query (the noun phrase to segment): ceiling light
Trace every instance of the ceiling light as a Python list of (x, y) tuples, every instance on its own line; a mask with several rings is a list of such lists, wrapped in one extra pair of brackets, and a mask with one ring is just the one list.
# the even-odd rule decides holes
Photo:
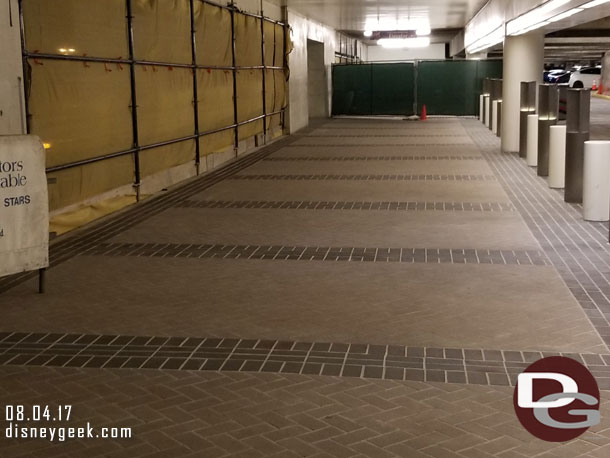
[(404, 48), (421, 48), (426, 47), (430, 45), (430, 37), (419, 37), (417, 38), (391, 39), (382, 39), (378, 40), (377, 44), (385, 48), (395, 49)]
[(530, 11), (507, 23), (507, 35), (520, 35), (536, 29), (548, 24), (549, 13), (551, 13), (567, 3), (568, 3), (572, 0), (550, 0), (540, 6)]
[(422, 28), (418, 28), (416, 31), (417, 36), (426, 36), (430, 35), (431, 31), (432, 30), (428, 27), (420, 27)]
[(556, 22), (567, 18), (584, 10), (581, 8), (574, 8), (570, 10), (569, 10), (554, 17), (549, 19), (549, 22)]
[(371, 37), (373, 33), (371, 30), (367, 30), (365, 31), (364, 31), (363, 35), (366, 37)]
[(590, 2), (580, 6), (583, 8), (587, 8), (586, 9), (598, 6), (609, 2), (610, 0), (594, 0)]

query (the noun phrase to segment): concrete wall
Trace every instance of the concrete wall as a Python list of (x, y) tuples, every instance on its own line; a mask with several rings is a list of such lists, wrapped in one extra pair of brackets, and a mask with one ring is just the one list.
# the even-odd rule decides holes
[(402, 49), (389, 49), (378, 46), (368, 46), (368, 61), (374, 62), (377, 61), (409, 61), (423, 59), (445, 59), (445, 44), (441, 43), (439, 44), (432, 44), (428, 47), (424, 48)]
[(288, 22), (292, 28), (292, 38), (294, 45), (294, 49), (289, 57), (290, 74), (289, 89), (289, 131), (293, 133), (308, 126), (309, 120), (309, 113), (307, 39), (323, 43), (327, 93), (326, 102), (326, 111), (330, 113), (331, 95), (331, 66), (335, 59), (336, 39), (336, 34), (333, 29), (311, 20), (289, 9), (288, 14)]
[(309, 118), (327, 118), (329, 113), (326, 101), (328, 97), (328, 89), (327, 85), (328, 77), (324, 60), (324, 44), (311, 40), (307, 40), (308, 56), (308, 104)]
[(604, 90), (605, 92), (607, 88), (610, 88), (610, 52), (606, 52), (602, 59), (602, 73), (601, 84), (603, 84)]
[(23, 75), (22, 70), (21, 47), (18, 0), (7, 0), (0, 9), (0, 135), (12, 135), (25, 133), (25, 121), (22, 83)]

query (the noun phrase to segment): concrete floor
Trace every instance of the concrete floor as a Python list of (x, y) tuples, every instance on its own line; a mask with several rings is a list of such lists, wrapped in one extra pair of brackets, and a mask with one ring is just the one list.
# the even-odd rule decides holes
[(109, 457), (172, 456), (453, 457), (610, 456), (610, 424), (607, 400), (602, 400), (602, 424), (570, 444), (540, 443), (522, 429), (512, 411), (512, 384), (523, 367), (544, 355), (564, 353), (585, 362), (595, 373), (602, 389), (610, 389), (610, 324), (610, 251), (604, 226), (582, 222), (577, 207), (567, 205), (518, 158), (500, 154), (498, 139), (474, 120), (432, 119), (424, 123), (343, 119), (328, 121), (285, 141), (211, 186), (192, 185), (106, 223), (107, 232), (92, 227), (48, 273), (48, 294), (38, 296), (33, 279), (0, 294), (0, 391), (3, 403), (71, 403), (75, 423), (134, 427), (134, 439), (75, 441), (61, 445), (40, 441), (5, 441), (0, 444), (0, 457), (101, 456)]

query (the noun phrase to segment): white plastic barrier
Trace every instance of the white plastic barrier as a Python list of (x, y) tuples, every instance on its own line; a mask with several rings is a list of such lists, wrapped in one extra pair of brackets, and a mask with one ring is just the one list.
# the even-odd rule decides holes
[(479, 108), (479, 119), (482, 123), (484, 122), (485, 114), (485, 99), (483, 94), (480, 95)]
[(494, 100), (492, 104), (492, 133), (497, 136), (498, 130), (498, 117), (499, 113), (498, 110), (499, 106), (499, 102), (498, 100)]
[(549, 162), (549, 171), (548, 184), (550, 188), (557, 189), (561, 189), (565, 188), (565, 175), (566, 153), (566, 143), (567, 127), (564, 125), (555, 125), (550, 127), (550, 134), (549, 149), (550, 153)]
[(527, 132), (527, 152), (526, 161), (527, 165), (532, 167), (536, 167), (538, 163), (538, 115), (534, 114), (528, 115)]
[(485, 110), (485, 125), (489, 128), (491, 128), (491, 112), (490, 95), (485, 95), (485, 104), (484, 102)]
[(584, 158), (583, 189), (583, 199), (584, 219), (588, 221), (608, 221), (610, 218), (610, 141), (585, 141)]

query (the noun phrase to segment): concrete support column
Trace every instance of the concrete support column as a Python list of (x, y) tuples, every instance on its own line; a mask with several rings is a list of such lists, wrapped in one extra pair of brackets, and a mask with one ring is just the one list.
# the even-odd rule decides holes
[(520, 106), (521, 94), (520, 90), (522, 81), (536, 81), (542, 84), (544, 65), (544, 35), (538, 31), (513, 37), (506, 37), (504, 44), (502, 125), (502, 152), (519, 152)]

